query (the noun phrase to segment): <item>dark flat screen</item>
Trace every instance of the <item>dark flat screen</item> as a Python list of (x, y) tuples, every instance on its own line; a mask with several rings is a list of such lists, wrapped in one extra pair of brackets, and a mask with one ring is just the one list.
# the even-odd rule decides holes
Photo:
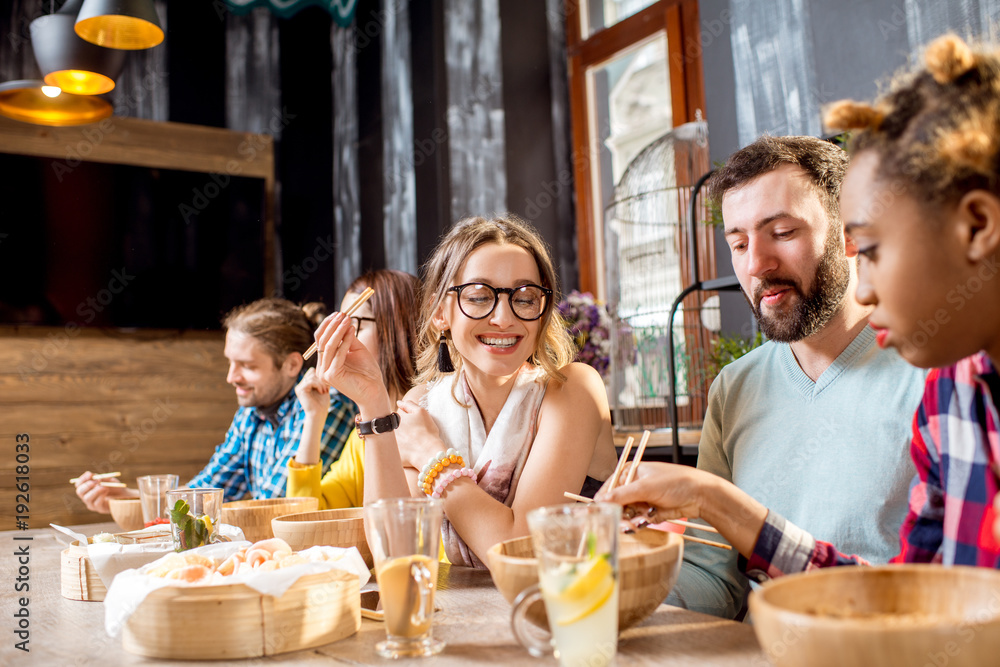
[(150, 328), (220, 329), (220, 316), (236, 305), (263, 297), (264, 209), (264, 183), (262, 179), (100, 163), (0, 154), (0, 324), (66, 325)]

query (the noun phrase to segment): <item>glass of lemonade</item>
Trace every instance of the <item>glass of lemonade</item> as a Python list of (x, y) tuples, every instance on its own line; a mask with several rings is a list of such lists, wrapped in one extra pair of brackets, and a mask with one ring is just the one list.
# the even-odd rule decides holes
[(540, 595), (544, 602), (557, 658), (561, 667), (600, 667), (613, 664), (617, 649), (619, 597), (618, 536), (622, 507), (611, 503), (558, 505), (531, 510), (527, 518), (539, 569), (539, 585), (523, 592), (514, 602), (512, 625), (516, 637), (532, 654), (540, 657), (549, 653), (552, 648), (537, 638), (537, 633), (528, 629), (526, 613)]
[(383, 657), (391, 658), (431, 656), (443, 650), (445, 643), (432, 637), (432, 622), (435, 590), (437, 582), (440, 534), (443, 517), (442, 502), (436, 499), (400, 498), (380, 500), (364, 508), (367, 537), (373, 555), (388, 639), (376, 645), (376, 652)]

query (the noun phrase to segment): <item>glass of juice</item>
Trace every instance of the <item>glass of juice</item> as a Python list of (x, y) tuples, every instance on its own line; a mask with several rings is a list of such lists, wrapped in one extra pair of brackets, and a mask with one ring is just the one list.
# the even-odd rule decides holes
[[(553, 643), (560, 667), (602, 667), (613, 664), (617, 649), (619, 597), (618, 538), (621, 507), (613, 504), (594, 503), (590, 504), (570, 504), (539, 508), (529, 512), (527, 518), (539, 569), (539, 585), (525, 591), (515, 600), (511, 622), (515, 636), (533, 655), (540, 657), (551, 653)], [(527, 611), (539, 596), (543, 599), (553, 641), (543, 642), (538, 639), (536, 630), (528, 628)]]
[(177, 488), (179, 483), (179, 476), (175, 474), (138, 476), (137, 481), (144, 524), (145, 528), (157, 524), (169, 524), (169, 517), (166, 499), (166, 492)]
[(381, 657), (393, 658), (431, 656), (443, 650), (445, 643), (432, 637), (432, 624), (435, 586), (437, 582), (440, 536), (443, 514), (441, 501), (436, 499), (399, 498), (380, 500), (364, 508), (367, 537), (373, 556), (387, 634), (386, 641), (377, 643), (376, 651)]

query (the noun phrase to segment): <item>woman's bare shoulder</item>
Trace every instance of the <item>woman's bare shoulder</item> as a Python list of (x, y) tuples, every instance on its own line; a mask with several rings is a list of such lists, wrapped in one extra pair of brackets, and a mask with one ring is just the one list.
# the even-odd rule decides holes
[(606, 388), (600, 375), (592, 366), (574, 361), (560, 369), (560, 373), (567, 379), (563, 382), (550, 382), (547, 393), (561, 400), (575, 401), (580, 400), (585, 400), (589, 397), (599, 403), (607, 403)]

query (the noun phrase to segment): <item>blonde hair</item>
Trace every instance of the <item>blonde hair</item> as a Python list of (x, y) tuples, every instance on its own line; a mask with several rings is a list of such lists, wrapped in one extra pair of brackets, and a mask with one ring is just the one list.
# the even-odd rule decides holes
[(899, 182), (911, 196), (930, 204), (942, 204), (955, 201), (972, 189), (982, 189), (997, 193), (1000, 144), (1000, 54), (996, 50), (974, 49), (957, 36), (950, 34), (937, 39), (929, 45), (924, 54), (924, 67), (896, 76), (889, 91), (872, 105), (848, 100), (837, 102), (826, 111), (825, 122), (831, 129), (854, 130), (850, 142), (852, 152), (872, 151), (879, 156), (878, 178)]
[[(227, 314), (223, 320), (223, 326), (228, 331), (234, 331), (251, 336), (261, 344), (279, 368), (290, 353), (296, 352), (303, 353), (313, 343), (315, 330), (327, 314), (325, 305), (320, 302), (313, 302), (300, 306), (284, 299), (276, 298), (265, 298), (235, 308)], [(315, 356), (304, 363), (303, 368), (315, 365)]]
[[(461, 220), (444, 236), (423, 268), (423, 297), (421, 310), (423, 321), (420, 329), (415, 384), (436, 380), (444, 375), (437, 369), (437, 354), (441, 332), (431, 320), (442, 304), (466, 260), (473, 251), (487, 244), (515, 245), (524, 249), (532, 255), (539, 270), (542, 286), (554, 291), (540, 322), (540, 333), (528, 362), (542, 368), (546, 376), (559, 382), (566, 380), (559, 369), (570, 363), (575, 355), (575, 349), (564, 322), (554, 307), (560, 298), (555, 271), (548, 250), (538, 233), (526, 222), (512, 215), (490, 219), (474, 217)], [(449, 339), (448, 343), (456, 373), (461, 370), (462, 360)]]

